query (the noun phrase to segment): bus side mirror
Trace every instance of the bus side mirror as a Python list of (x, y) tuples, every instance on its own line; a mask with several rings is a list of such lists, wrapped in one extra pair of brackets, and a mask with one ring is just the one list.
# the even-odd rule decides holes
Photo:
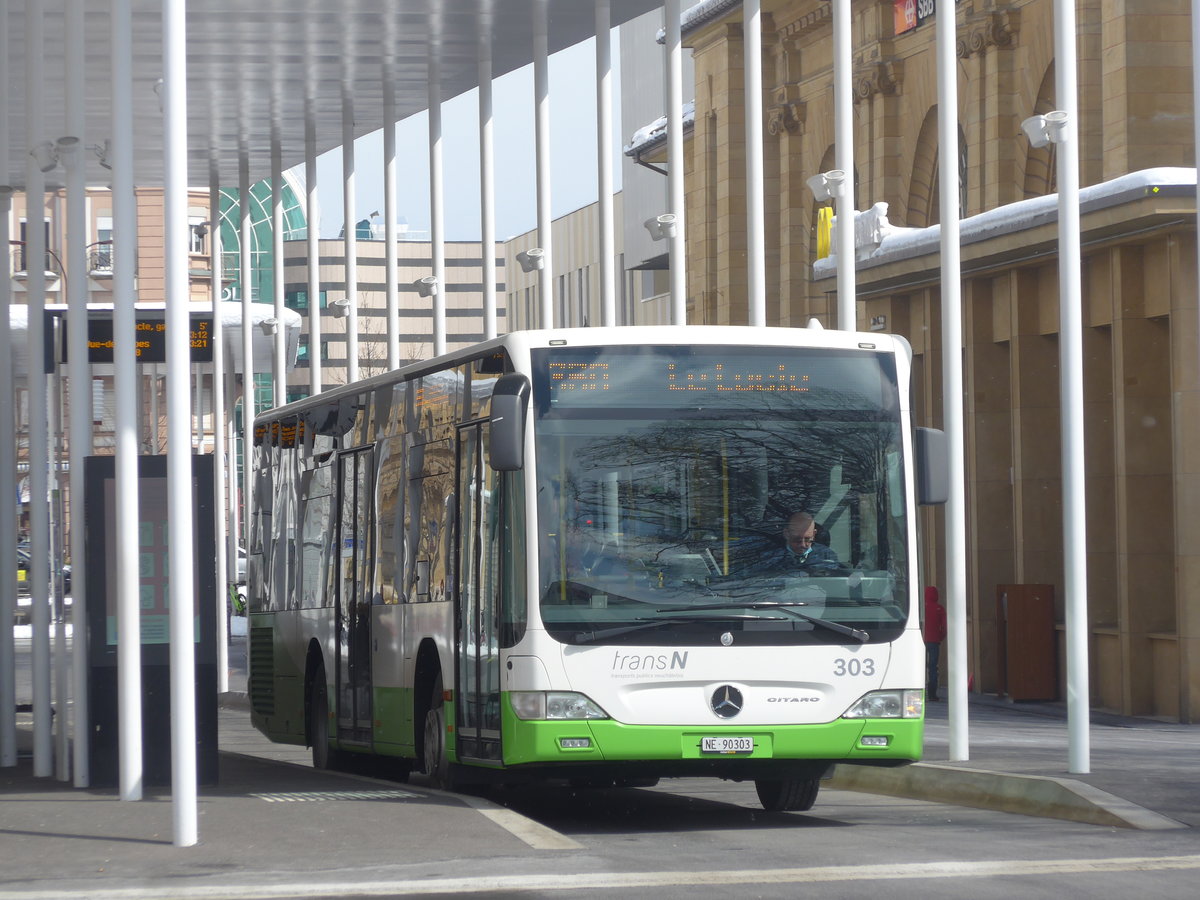
[(509, 373), (500, 377), (493, 390), (490, 412), (489, 462), (494, 471), (518, 471), (524, 467), (525, 425), (530, 389), (528, 378), (521, 374)]
[(935, 505), (947, 503), (949, 490), (949, 470), (948, 447), (946, 436), (942, 430), (918, 426), (915, 430), (915, 467), (917, 500), (919, 505)]

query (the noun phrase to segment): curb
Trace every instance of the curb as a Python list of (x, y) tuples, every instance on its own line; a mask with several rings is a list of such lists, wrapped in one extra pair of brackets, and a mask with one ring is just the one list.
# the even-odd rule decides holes
[(1076, 780), (1042, 776), (1020, 775), (926, 763), (917, 763), (906, 767), (890, 768), (838, 765), (827, 784), (831, 788), (892, 796), (1093, 824), (1142, 830), (1160, 830), (1184, 828), (1188, 826)]

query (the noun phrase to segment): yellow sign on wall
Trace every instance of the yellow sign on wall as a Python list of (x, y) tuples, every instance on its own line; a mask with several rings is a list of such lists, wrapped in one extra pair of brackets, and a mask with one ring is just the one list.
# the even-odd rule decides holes
[(822, 259), (830, 256), (833, 213), (832, 206), (825, 206), (818, 209), (817, 242), (817, 258)]

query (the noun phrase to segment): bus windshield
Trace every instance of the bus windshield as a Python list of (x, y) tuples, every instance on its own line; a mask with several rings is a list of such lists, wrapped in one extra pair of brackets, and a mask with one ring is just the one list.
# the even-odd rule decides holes
[(763, 347), (654, 346), (557, 348), (533, 352), (540, 617), (546, 630), (562, 643), (671, 646), (877, 643), (896, 639), (908, 619), (908, 557), (900, 412), (895, 359), (887, 352)]

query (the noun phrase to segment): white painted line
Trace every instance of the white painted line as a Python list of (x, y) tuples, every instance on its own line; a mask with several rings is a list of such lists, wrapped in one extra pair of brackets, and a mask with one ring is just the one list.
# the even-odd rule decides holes
[(269, 802), (314, 802), (335, 801), (419, 799), (422, 795), (406, 791), (396, 790), (341, 790), (336, 791), (275, 792), (251, 793), (249, 796)]
[(583, 849), (583, 845), (560, 833), (525, 816), (482, 799), (459, 794), (458, 799), (475, 809), (491, 821), (508, 831), (534, 849), (545, 850), (576, 850)]
[[(1036, 876), (1097, 875), (1113, 872), (1141, 872), (1200, 869), (1200, 855), (1183, 856), (1048, 860), (1039, 861), (1021, 860), (861, 865), (779, 869), (633, 873), (615, 872), (544, 874), (440, 879), (349, 882), (344, 880), (325, 885), (306, 883), (263, 885), (260, 880), (250, 884), (200, 887), (171, 884), (171, 900), (280, 900), (284, 898), (369, 897), (418, 896), (505, 891), (576, 891), (623, 890), (688, 885), (721, 886), (913, 880), (935, 878), (949, 879)], [(163, 897), (163, 888), (143, 887), (123, 889), (99, 890), (92, 888), (71, 893), (60, 891), (0, 891), (0, 900), (62, 900), (69, 897), (85, 897), (89, 900), (152, 900)]]

